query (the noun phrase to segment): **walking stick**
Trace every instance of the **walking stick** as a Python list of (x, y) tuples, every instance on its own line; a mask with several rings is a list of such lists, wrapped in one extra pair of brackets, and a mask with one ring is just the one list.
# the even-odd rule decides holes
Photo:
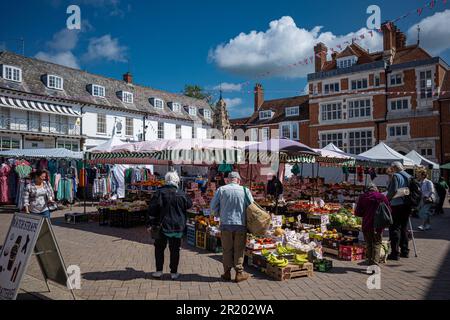
[(415, 240), (414, 236), (414, 232), (412, 224), (410, 217), (409, 218), (410, 231), (411, 233), (413, 245), (415, 255), (416, 259), (418, 257), (417, 252)]

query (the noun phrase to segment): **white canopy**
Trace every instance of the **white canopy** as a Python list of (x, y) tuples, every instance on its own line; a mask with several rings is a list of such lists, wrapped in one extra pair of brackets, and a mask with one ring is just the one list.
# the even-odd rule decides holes
[(402, 155), (385, 144), (381, 142), (381, 143), (369, 150), (359, 155), (370, 159), (379, 161), (388, 162), (392, 162), (397, 161), (401, 162), (405, 166), (409, 167), (413, 167), (416, 165), (413, 160), (412, 160), (407, 157)]
[(17, 149), (5, 151), (0, 151), (0, 156), (7, 157), (13, 157), (36, 158), (44, 158), (53, 159), (57, 158), (76, 159), (83, 159), (83, 152), (74, 152), (64, 148), (48, 148), (46, 149)]
[(96, 153), (111, 152), (114, 148), (125, 144), (120, 140), (120, 138), (113, 134), (113, 135), (109, 140), (104, 143), (97, 146), (87, 151), (89, 152)]
[(431, 165), (433, 168), (434, 169), (438, 170), (440, 167), (439, 165), (427, 159), (418, 153), (414, 150), (411, 151), (411, 152), (406, 155), (406, 157), (407, 157), (414, 161), (415, 164), (419, 166), (423, 166), (428, 167)]
[(149, 141), (134, 143), (123, 144), (113, 147), (111, 151), (116, 152), (150, 152), (168, 150), (188, 150), (195, 149), (199, 150), (203, 149), (214, 150), (241, 150), (254, 142), (243, 141), (212, 139), (179, 139), (177, 140), (163, 140)]

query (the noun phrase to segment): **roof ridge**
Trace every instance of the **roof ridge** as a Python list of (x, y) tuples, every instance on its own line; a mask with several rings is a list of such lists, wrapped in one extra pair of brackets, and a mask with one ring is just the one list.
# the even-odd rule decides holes
[[(84, 73), (88, 75), (101, 78), (112, 81), (118, 82), (118, 83), (130, 85), (123, 81), (119, 79), (97, 74), (84, 70), (73, 68), (63, 65), (48, 61), (39, 59), (34, 57), (25, 56), (17, 53), (6, 50), (0, 51), (1, 55), (5, 54), (9, 54), (13, 56), (20, 57), (21, 59), (25, 59), (40, 62), (38, 63), (49, 64), (61, 68), (67, 69), (76, 72)], [(138, 84), (132, 84), (132, 86), (140, 87), (141, 88), (155, 91), (179, 97), (183, 97), (187, 99), (190, 99), (194, 101), (201, 101), (207, 103), (206, 99), (199, 99), (190, 97), (179, 93), (175, 93), (167, 91), (161, 89), (157, 89), (146, 85)]]

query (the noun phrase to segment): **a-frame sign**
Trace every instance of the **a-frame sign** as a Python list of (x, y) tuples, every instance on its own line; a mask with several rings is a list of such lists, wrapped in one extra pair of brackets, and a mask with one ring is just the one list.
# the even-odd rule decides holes
[(49, 280), (66, 287), (70, 290), (75, 300), (71, 285), (68, 280), (67, 271), (53, 232), (51, 225), (48, 219), (41, 216), (16, 213), (13, 217), (5, 242), (1, 250), (0, 263), (0, 300), (15, 300), (22, 281), (27, 269), (32, 255), (35, 255), (49, 290), (48, 281)]

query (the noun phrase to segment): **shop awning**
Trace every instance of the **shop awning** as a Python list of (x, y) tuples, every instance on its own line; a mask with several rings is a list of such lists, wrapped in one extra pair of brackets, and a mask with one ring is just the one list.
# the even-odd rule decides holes
[(61, 148), (50, 148), (48, 149), (17, 149), (5, 151), (0, 151), (0, 156), (5, 157), (11, 157), (18, 158), (16, 157), (33, 158), (41, 158), (54, 159), (58, 158), (69, 159), (83, 159), (83, 152), (74, 152), (67, 149)]
[(70, 106), (64, 106), (59, 104), (39, 102), (26, 99), (13, 98), (4, 96), (0, 96), (0, 106), (29, 111), (57, 114), (60, 115), (65, 115), (75, 117), (80, 117), (81, 113), (72, 109)]

